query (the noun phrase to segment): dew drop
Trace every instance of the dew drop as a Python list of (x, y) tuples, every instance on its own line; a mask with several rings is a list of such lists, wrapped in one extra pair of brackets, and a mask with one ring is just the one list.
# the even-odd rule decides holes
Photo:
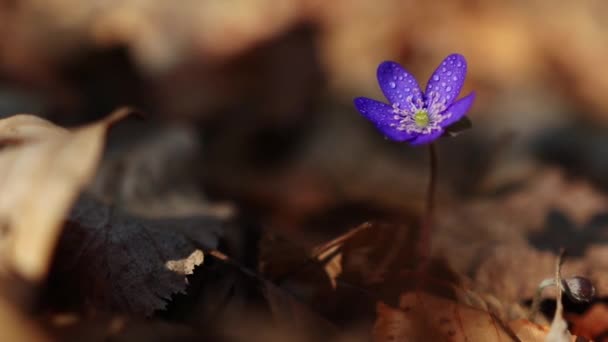
[(442, 67), (442, 72), (445, 73), (447, 69), (444, 67), (443, 69)]
[(434, 77), (433, 75), (433, 80), (436, 81), (438, 81), (440, 79), (439, 76), (435, 75)]
[(453, 87), (450, 86), (446, 87), (446, 91), (448, 91), (448, 92), (452, 90), (452, 88)]
[(457, 64), (457, 67), (461, 67), (462, 65), (461, 61), (460, 63), (459, 61)]
[(405, 92), (410, 92), (410, 88), (405, 88)]
[(457, 76), (453, 76), (453, 80), (456, 81), (458, 80), (458, 77)]
[(452, 72), (453, 71), (448, 71), (447, 74), (449, 76), (451, 76)]
[(402, 81), (400, 80), (403, 80), (403, 76), (399, 76), (398, 79), (398, 80)]
[(395, 82), (389, 82), (389, 86), (394, 89), (396, 86)]
[(444, 82), (442, 82), (441, 85), (442, 87), (446, 87), (446, 83)]

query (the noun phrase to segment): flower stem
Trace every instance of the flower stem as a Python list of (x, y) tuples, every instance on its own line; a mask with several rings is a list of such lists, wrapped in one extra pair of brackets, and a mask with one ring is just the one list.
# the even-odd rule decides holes
[(435, 205), (435, 197), (438, 169), (438, 157), (435, 144), (429, 144), (429, 172), (430, 176), (427, 189), (425, 210), (424, 215), (421, 221), (418, 244), (418, 256), (421, 262), (421, 268), (425, 268), (430, 260), (431, 248), (431, 237), (433, 222), (433, 217)]

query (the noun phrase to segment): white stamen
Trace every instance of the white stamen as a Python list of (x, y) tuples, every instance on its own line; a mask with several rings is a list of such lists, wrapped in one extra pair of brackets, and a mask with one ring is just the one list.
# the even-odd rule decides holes
[[(442, 129), (440, 124), (445, 120), (451, 117), (452, 113), (443, 113), (446, 109), (445, 100), (441, 101), (439, 92), (430, 91), (427, 95), (426, 103), (419, 97), (414, 101), (413, 96), (408, 96), (405, 100), (407, 108), (400, 108), (400, 104), (394, 103), (392, 105), (394, 116), (395, 123), (390, 125), (400, 131), (405, 131), (408, 133), (429, 134), (434, 131)], [(421, 127), (415, 122), (415, 113), (424, 110), (428, 115), (428, 125)]]

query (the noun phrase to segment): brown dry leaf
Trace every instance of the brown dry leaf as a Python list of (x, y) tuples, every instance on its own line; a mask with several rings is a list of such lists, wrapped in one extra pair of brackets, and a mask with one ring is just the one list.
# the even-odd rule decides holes
[(300, 301), (298, 296), (281, 288), (218, 251), (210, 251), (200, 273), (195, 274), (191, 290), (196, 294), (188, 303), (187, 321), (190, 325), (201, 326), (211, 325), (217, 327), (229, 341), (282, 341), (286, 340), (303, 341), (326, 341), (339, 331), (335, 326)]
[(339, 246), (334, 246), (317, 255), (318, 261), (324, 264), (324, 269), (330, 280), (332, 287), (336, 290), (337, 284), (337, 279), (342, 272), (342, 255), (339, 251)]
[(17, 310), (17, 308), (3, 298), (0, 298), (0, 326), (2, 327), (0, 330), (0, 341), (12, 341), (35, 342), (52, 341), (43, 332), (32, 320), (28, 320), (25, 315)]
[(604, 303), (597, 303), (591, 307), (588, 311), (581, 315), (569, 314), (566, 315), (567, 320), (572, 323), (572, 333), (590, 339), (601, 335), (605, 336), (608, 331), (608, 306)]
[(335, 267), (335, 262), (331, 259), (325, 264), (321, 262), (321, 256), (315, 255), (315, 248), (308, 252), (306, 246), (300, 246), (295, 243), (277, 235), (272, 233), (267, 233), (262, 238), (260, 245), (259, 269), (266, 277), (276, 283), (281, 287), (308, 301), (318, 301), (319, 297), (331, 291), (335, 286), (335, 278), (332, 278), (332, 273), (328, 273), (327, 268)]
[[(408, 247), (412, 240), (407, 238), (410, 233), (409, 228), (403, 225), (369, 223), (365, 223), (332, 240), (311, 248), (311, 252), (306, 252), (306, 248), (277, 237), (271, 234), (266, 234), (260, 244), (261, 254), (259, 267), (264, 274), (285, 287), (298, 294), (309, 297), (316, 297), (321, 296), (337, 288), (339, 278), (344, 277), (351, 283), (362, 285), (378, 284), (392, 272), (396, 273), (412, 265), (412, 249)], [(399, 241), (406, 246), (395, 246)]]
[[(532, 298), (539, 283), (553, 273), (554, 252), (535, 248), (529, 240), (548, 247), (565, 247), (575, 255), (570, 257), (566, 271), (566, 276), (577, 275), (589, 277), (600, 294), (608, 291), (608, 282), (604, 271), (608, 266), (605, 260), (608, 248), (597, 244), (603, 239), (602, 234), (590, 239), (594, 227), (600, 227), (597, 219), (602, 217), (608, 204), (608, 198), (583, 181), (569, 179), (559, 170), (543, 169), (532, 175), (528, 175), (522, 185), (512, 192), (496, 197), (478, 199), (467, 203), (440, 206), (441, 212), (437, 214), (437, 233), (433, 236), (435, 253), (442, 255), (457, 273), (471, 275), (479, 292), (493, 293), (503, 304), (516, 303)], [(571, 231), (559, 232), (556, 228), (564, 229), (551, 221), (556, 216), (565, 218)]]
[(370, 284), (379, 283), (392, 274), (396, 274), (406, 269), (413, 269), (415, 262), (413, 253), (415, 240), (409, 227), (404, 225), (381, 223), (365, 223), (356, 228), (357, 232), (343, 243), (342, 250), (343, 269), (344, 277), (358, 284)]
[(344, 243), (367, 229), (371, 228), (371, 224), (366, 223), (354, 228), (338, 237), (333, 239), (318, 246), (313, 249), (311, 256), (324, 265), (324, 269), (331, 282), (333, 289), (336, 289), (337, 285), (337, 279), (343, 272), (343, 255), (342, 250)]
[(83, 196), (77, 203), (69, 218), (68, 224), (59, 246), (57, 259), (54, 264), (54, 277), (61, 283), (60, 290), (77, 293), (84, 297), (82, 301), (107, 310), (130, 312), (149, 315), (156, 310), (163, 309), (173, 294), (185, 291), (187, 284), (186, 276), (193, 273), (195, 267), (201, 265), (204, 260), (203, 250), (213, 249), (217, 248), (219, 237), (225, 225), (223, 220), (210, 216), (172, 217), (148, 219), (136, 216), (108, 206), (88, 196)]
[(533, 323), (525, 319), (520, 319), (509, 322), (509, 326), (512, 331), (519, 337), (521, 341), (526, 342), (544, 342), (549, 330), (548, 326), (545, 326)]
[[(425, 293), (418, 292), (401, 295), (399, 310), (382, 303), (377, 304), (378, 317), (373, 331), (374, 341), (382, 342), (387, 341), (467, 341), (471, 342), (502, 341), (545, 342), (549, 331), (549, 327), (536, 324), (524, 319), (515, 320), (506, 324), (490, 313), (449, 300), (441, 298)], [(575, 336), (567, 341), (575, 341)]]
[(393, 308), (381, 303), (377, 305), (378, 316), (373, 332), (373, 339), (378, 342), (391, 341), (506, 341), (517, 341), (513, 332), (495, 317), (484, 311), (468, 307), (449, 300), (437, 297), (421, 292), (411, 293), (401, 295), (399, 309)]
[(90, 180), (96, 170), (104, 144), (106, 130), (113, 123), (131, 113), (129, 109), (121, 109), (102, 120), (96, 123), (72, 130), (67, 130), (35, 116), (19, 115), (0, 120), (0, 141), (19, 141), (18, 145), (8, 146), (0, 151), (0, 186), (3, 190), (0, 196), (0, 224), (6, 233), (0, 242), (1, 268), (13, 270), (28, 280), (39, 281), (46, 275), (51, 256), (60, 233), (63, 220), (80, 191)]

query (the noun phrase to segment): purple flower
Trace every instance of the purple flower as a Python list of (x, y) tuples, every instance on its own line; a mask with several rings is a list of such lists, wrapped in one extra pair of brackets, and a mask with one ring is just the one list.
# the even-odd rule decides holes
[(376, 125), (383, 134), (394, 141), (406, 141), (412, 145), (420, 145), (429, 143), (440, 137), (444, 132), (445, 128), (461, 119), (471, 107), (476, 94), (472, 93), (455, 102), (464, 83), (467, 67), (465, 58), (459, 54), (452, 54), (445, 58), (429, 79), (425, 92), (423, 93), (414, 77), (405, 70), (396, 62), (387, 61), (380, 64), (377, 71), (378, 84), (390, 104), (363, 97), (356, 98), (353, 102), (361, 114)]

